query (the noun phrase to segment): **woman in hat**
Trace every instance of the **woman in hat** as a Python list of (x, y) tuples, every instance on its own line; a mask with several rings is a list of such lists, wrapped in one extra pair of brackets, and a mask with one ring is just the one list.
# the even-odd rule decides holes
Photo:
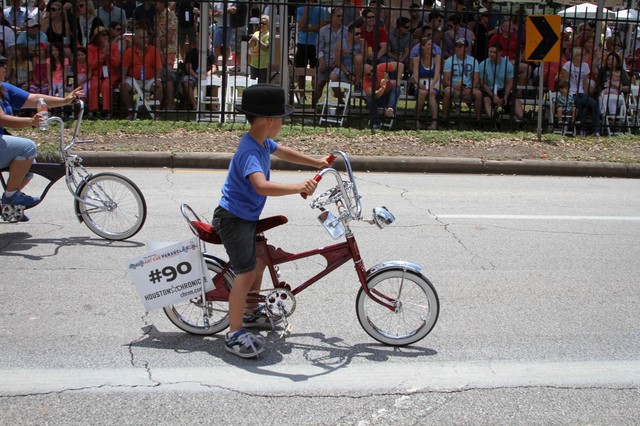
[(248, 291), (259, 291), (265, 264), (256, 254), (255, 234), (256, 224), (268, 197), (305, 193), (311, 196), (318, 184), (311, 178), (298, 183), (279, 183), (270, 181), (270, 154), (286, 161), (318, 168), (328, 167), (327, 157), (320, 159), (314, 158), (278, 144), (273, 140), (278, 134), (282, 125), (282, 118), (293, 113), (293, 107), (285, 104), (285, 92), (280, 86), (266, 84), (258, 84), (249, 87), (243, 92), (242, 105), (235, 108), (246, 116), (251, 128), (242, 137), (229, 166), (229, 171), (222, 189), (222, 196), (214, 214), (212, 225), (216, 228), (234, 268), (236, 277), (229, 299), (229, 313), (230, 327), (226, 337), (225, 350), (244, 358), (255, 357), (264, 350), (264, 337), (247, 332), (246, 328), (270, 325), (268, 316), (255, 305), (246, 304)]
[(87, 49), (89, 67), (91, 78), (89, 84), (89, 107), (90, 117), (100, 110), (99, 103), (99, 95), (102, 95), (102, 111), (109, 115), (112, 108), (112, 89), (120, 85), (121, 73), (121, 58), (119, 46), (110, 42), (110, 36), (109, 31), (106, 27), (100, 26), (95, 29), (90, 43)]
[[(28, 184), (32, 176), (28, 171), (36, 156), (36, 143), (29, 139), (10, 135), (5, 128), (19, 128), (38, 127), (43, 120), (42, 116), (38, 113), (30, 117), (18, 117), (13, 115), (15, 111), (25, 108), (35, 109), (38, 101), (41, 97), (50, 107), (60, 107), (70, 104), (79, 97), (83, 97), (84, 93), (81, 88), (76, 88), (63, 98), (54, 97), (49, 95), (29, 93), (4, 81), (5, 77), (7, 62), (5, 57), (0, 56), (0, 115), (0, 169), (9, 167), (9, 176), (6, 187), (1, 199), (3, 205), (18, 205), (29, 207), (36, 205), (41, 199), (24, 194), (21, 190)], [(28, 220), (25, 215), (24, 220)]]

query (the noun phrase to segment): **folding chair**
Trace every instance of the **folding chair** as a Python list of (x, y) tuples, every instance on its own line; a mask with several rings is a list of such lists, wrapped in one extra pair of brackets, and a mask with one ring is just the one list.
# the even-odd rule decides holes
[[(154, 108), (160, 104), (160, 100), (150, 98), (154, 94), (150, 92), (144, 93), (139, 85), (136, 79), (132, 79), (132, 83), (134, 94), (135, 100), (134, 113), (134, 119), (136, 119), (138, 112), (141, 107), (144, 107), (153, 118)], [(156, 84), (161, 84), (160, 80), (157, 80)]]
[[(202, 121), (217, 122), (221, 121), (221, 106), (220, 95), (222, 91), (222, 80), (219, 76), (211, 75), (201, 81), (198, 90), (198, 108), (197, 121), (200, 122)], [(213, 96), (210, 92), (213, 88), (217, 88), (217, 95)]]
[(323, 104), (319, 120), (319, 124), (326, 123), (336, 124), (342, 127), (348, 118), (349, 108), (351, 97), (351, 84), (346, 82), (338, 82), (330, 81), (327, 86), (327, 95)]
[(632, 127), (637, 128), (640, 121), (639, 112), (639, 107), (640, 85), (630, 85), (630, 92), (628, 98), (627, 113), (631, 116), (630, 123)]
[[(608, 137), (613, 133), (611, 129), (612, 126), (617, 127), (624, 126), (626, 131), (630, 133), (630, 124), (627, 112), (627, 107), (628, 101), (626, 96), (623, 93), (607, 96), (601, 95), (599, 100), (600, 104), (600, 109), (603, 120), (603, 127), (607, 132)], [(611, 101), (615, 102), (618, 107), (612, 112), (610, 106)]]
[(250, 78), (248, 75), (229, 75), (227, 79), (226, 92), (224, 101), (225, 103), (226, 121), (245, 122), (246, 118), (244, 114), (239, 114), (235, 113), (235, 104), (241, 104), (243, 91), (248, 87), (257, 84), (259, 80)]

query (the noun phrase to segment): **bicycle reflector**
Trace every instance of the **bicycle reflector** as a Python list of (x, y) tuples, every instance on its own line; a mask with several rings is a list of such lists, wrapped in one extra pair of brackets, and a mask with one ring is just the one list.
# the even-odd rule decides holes
[(373, 220), (376, 225), (381, 229), (395, 221), (395, 217), (388, 210), (385, 206), (377, 207), (373, 208)]

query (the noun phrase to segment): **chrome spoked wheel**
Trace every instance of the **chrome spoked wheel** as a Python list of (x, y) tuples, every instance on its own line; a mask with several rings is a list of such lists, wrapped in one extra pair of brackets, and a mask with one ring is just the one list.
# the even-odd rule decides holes
[(414, 343), (424, 338), (433, 328), (438, 318), (439, 312), (439, 300), (436, 292), (429, 280), (422, 275), (398, 269), (386, 271), (371, 277), (368, 281), (368, 288), (376, 294), (378, 298), (394, 300), (395, 309), (391, 310), (371, 299), (362, 288), (359, 292), (356, 301), (356, 310), (359, 321), (364, 330), (377, 341), (389, 345), (402, 346)]
[(111, 240), (123, 240), (134, 236), (142, 227), (146, 219), (146, 203), (140, 190), (132, 181), (125, 177), (114, 173), (101, 173), (93, 176), (78, 188), (78, 195), (82, 201), (77, 201), (77, 208), (82, 219), (89, 229), (100, 237)]

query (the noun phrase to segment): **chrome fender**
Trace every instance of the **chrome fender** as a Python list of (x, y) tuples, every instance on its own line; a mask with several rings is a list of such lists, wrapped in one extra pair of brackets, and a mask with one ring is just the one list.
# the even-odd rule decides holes
[(417, 274), (421, 274), (422, 266), (413, 263), (399, 260), (401, 261), (389, 261), (380, 263), (370, 268), (366, 273), (366, 279), (368, 280), (372, 277), (382, 272), (389, 270), (394, 270), (398, 269), (412, 272)]
[[(205, 264), (210, 263), (215, 265), (222, 269), (226, 268), (228, 263), (225, 261), (215, 256), (208, 253), (203, 253), (202, 255), (204, 259)], [(205, 284), (205, 291), (210, 291), (215, 289), (214, 285), (212, 280), (207, 280)], [(235, 274), (232, 268), (226, 272), (235, 281)], [(211, 279), (216, 278), (212, 276)]]

